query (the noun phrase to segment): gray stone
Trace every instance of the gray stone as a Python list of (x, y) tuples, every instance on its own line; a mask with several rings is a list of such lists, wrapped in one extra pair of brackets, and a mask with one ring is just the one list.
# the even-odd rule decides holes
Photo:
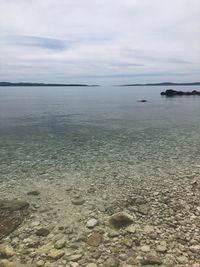
[(104, 263), (105, 267), (118, 267), (120, 263), (120, 261), (115, 257), (109, 257)]
[(55, 249), (51, 249), (48, 253), (48, 257), (51, 259), (55, 260), (60, 259), (63, 255), (64, 257), (65, 252), (62, 250)]
[(180, 256), (176, 258), (179, 263), (182, 264), (187, 264), (188, 262), (188, 258), (185, 256)]
[(80, 198), (75, 198), (72, 200), (72, 204), (77, 205), (83, 205), (85, 202), (85, 200)]
[(139, 249), (143, 252), (150, 252), (151, 249), (150, 248), (148, 245), (145, 245), (143, 246)]
[(86, 227), (90, 228), (94, 228), (97, 224), (98, 226), (98, 222), (95, 218), (91, 218), (93, 219), (88, 220), (86, 224)]
[(36, 266), (39, 267), (41, 267), (45, 265), (45, 261), (41, 260), (40, 260), (36, 262)]
[(95, 263), (90, 263), (85, 266), (87, 267), (97, 267), (97, 264)]
[(149, 254), (150, 255), (148, 255), (140, 261), (141, 265), (160, 265), (162, 264), (162, 260), (157, 256)]
[(9, 246), (5, 246), (1, 245), (0, 248), (0, 258), (5, 259), (11, 258), (14, 254), (14, 252), (13, 248)]
[(149, 211), (150, 208), (149, 207), (147, 204), (142, 204), (138, 206), (138, 212), (144, 215), (147, 215)]
[(71, 255), (69, 258), (70, 261), (75, 261), (75, 262), (81, 259), (82, 258), (82, 254), (73, 254), (75, 255)]
[(42, 227), (40, 228), (36, 231), (36, 235), (39, 236), (47, 237), (46, 236), (51, 232), (46, 228)]
[(159, 245), (156, 247), (156, 251), (161, 253), (165, 253), (167, 251), (167, 247), (163, 245)]
[(64, 238), (63, 239), (57, 240), (55, 244), (54, 245), (55, 248), (58, 249), (63, 249), (61, 248), (65, 247), (66, 241)]

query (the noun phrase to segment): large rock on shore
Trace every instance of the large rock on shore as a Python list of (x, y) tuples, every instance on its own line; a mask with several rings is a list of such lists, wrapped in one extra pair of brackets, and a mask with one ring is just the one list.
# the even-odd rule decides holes
[(23, 221), (25, 217), (28, 213), (27, 214), (27, 209), (29, 205), (28, 203), (24, 201), (14, 200), (0, 200), (0, 240), (4, 237), (8, 235), (16, 229)]

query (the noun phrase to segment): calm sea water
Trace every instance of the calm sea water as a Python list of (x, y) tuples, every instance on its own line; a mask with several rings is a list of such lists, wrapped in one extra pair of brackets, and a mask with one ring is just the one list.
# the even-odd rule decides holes
[[(94, 172), (101, 173), (107, 170), (121, 171), (130, 169), (141, 175), (154, 174), (159, 170), (165, 173), (170, 172), (176, 172), (176, 168), (186, 170), (194, 168), (200, 164), (200, 97), (196, 96), (167, 98), (160, 96), (160, 92), (167, 89), (163, 87), (110, 87), (0, 87), (0, 172), (2, 180), (8, 176), (33, 173), (37, 174), (56, 171), (65, 172), (75, 172), (84, 171), (89, 175)], [(175, 87), (174, 89), (192, 90), (200, 88), (197, 87)], [(146, 99), (148, 103), (138, 103), (139, 99)]]

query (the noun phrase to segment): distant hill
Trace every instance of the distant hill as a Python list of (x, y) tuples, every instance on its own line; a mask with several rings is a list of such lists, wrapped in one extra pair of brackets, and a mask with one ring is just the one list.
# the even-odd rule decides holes
[(66, 84), (50, 83), (37, 83), (21, 82), (17, 83), (7, 82), (0, 82), (0, 86), (99, 86), (97, 85), (78, 84)]
[(200, 85), (200, 82), (196, 82), (184, 83), (180, 83), (166, 82), (162, 82), (160, 83), (154, 83), (138, 84), (129, 84), (119, 85), (122, 86), (191, 86), (198, 85), (196, 86)]

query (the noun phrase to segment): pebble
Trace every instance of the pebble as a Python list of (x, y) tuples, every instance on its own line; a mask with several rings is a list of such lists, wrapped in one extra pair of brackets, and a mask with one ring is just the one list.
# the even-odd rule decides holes
[(122, 254), (119, 254), (119, 259), (122, 261), (126, 261), (128, 259), (128, 255), (124, 253), (120, 253)]
[(5, 246), (1, 245), (0, 248), (0, 258), (5, 259), (11, 258), (14, 254), (14, 252), (13, 248), (9, 246)]
[(194, 253), (200, 253), (200, 245), (192, 245), (194, 246), (190, 246), (189, 250), (190, 248), (190, 252), (191, 251)]
[(148, 245), (145, 245), (143, 246), (139, 249), (143, 252), (150, 252), (151, 249), (150, 248)]
[(81, 259), (82, 258), (82, 254), (73, 254), (75, 255), (71, 255), (69, 258), (70, 261), (77, 261)]
[(76, 198), (72, 200), (72, 204), (77, 205), (83, 205), (85, 202), (85, 200), (80, 198)]
[(39, 267), (41, 267), (45, 265), (45, 261), (41, 260), (40, 260), (36, 262), (36, 266)]
[(42, 236), (45, 237), (49, 235), (50, 231), (46, 228), (43, 227), (41, 228), (36, 231), (36, 235), (38, 236)]
[(63, 255), (64, 257), (65, 252), (62, 250), (55, 249), (51, 249), (48, 253), (48, 257), (51, 259), (55, 260), (60, 259)]
[(97, 264), (95, 263), (89, 263), (85, 266), (88, 267), (97, 267)]
[(120, 261), (115, 257), (109, 257), (104, 263), (105, 267), (118, 267), (120, 263)]
[(55, 248), (58, 249), (63, 249), (61, 248), (65, 247), (66, 241), (65, 239), (61, 239), (57, 241), (56, 242), (54, 245)]
[(166, 252), (167, 251), (167, 247), (162, 245), (158, 245), (156, 248), (156, 251), (162, 253)]
[(100, 233), (94, 232), (92, 233), (88, 236), (88, 237), (86, 241), (88, 245), (95, 247), (97, 247), (101, 244), (102, 240), (102, 235)]
[(86, 227), (90, 228), (94, 228), (97, 224), (98, 226), (98, 220), (94, 219), (96, 218), (91, 218), (93, 219), (88, 220), (86, 224)]
[(135, 233), (136, 231), (136, 229), (134, 225), (128, 225), (130, 226), (126, 227), (126, 231), (130, 233)]
[(162, 260), (158, 257), (154, 255), (147, 255), (145, 258), (141, 259), (140, 263), (143, 265), (160, 265), (162, 264)]
[(185, 256), (180, 256), (176, 258), (179, 263), (182, 264), (187, 264), (188, 262), (188, 258)]

